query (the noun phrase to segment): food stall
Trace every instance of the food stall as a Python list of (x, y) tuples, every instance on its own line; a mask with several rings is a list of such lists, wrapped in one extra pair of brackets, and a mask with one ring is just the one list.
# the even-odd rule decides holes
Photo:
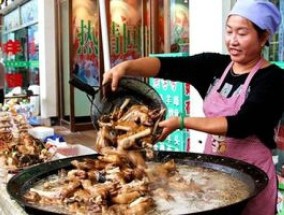
[[(230, 203), (224, 207), (211, 208), (209, 212), (200, 213), (205, 214), (239, 214), (239, 212), (248, 200), (259, 193), (266, 185), (267, 179), (266, 174), (254, 167), (245, 163), (231, 159), (227, 159), (222, 157), (209, 156), (200, 154), (176, 152), (162, 152), (164, 151), (154, 154), (155, 160), (152, 160), (159, 164), (168, 164), (167, 162), (171, 159), (178, 158), (175, 160), (179, 165), (196, 166), (208, 170), (217, 171), (218, 175), (232, 175), (237, 177), (228, 179), (233, 182), (237, 179), (241, 179), (241, 181), (246, 182), (249, 188), (249, 195), (247, 196), (238, 203)], [(73, 160), (79, 160), (79, 157), (72, 158), (65, 160), (58, 160), (66, 156), (54, 156), (53, 159), (30, 167), (25, 171), (21, 171), (12, 178), (14, 180), (9, 180), (8, 193), (5, 182), (1, 185), (0, 194), (0, 203), (1, 213), (8, 214), (28, 214), (19, 204), (20, 203), (34, 212), (42, 213), (44, 208), (42, 208), (28, 204), (24, 196), (34, 184), (35, 180), (44, 179), (47, 175), (49, 176), (62, 169), (65, 168), (71, 171), (78, 171), (78, 169), (70, 169)], [(216, 193), (203, 192), (204, 190), (200, 188), (199, 184), (195, 183), (186, 184), (178, 184), (186, 187), (183, 188), (192, 188), (192, 185), (198, 191), (203, 191), (197, 194), (212, 194), (208, 196), (202, 196), (208, 201), (201, 204), (208, 206), (208, 202)], [(231, 186), (235, 190), (224, 193), (225, 197), (233, 197), (232, 193), (238, 191), (235, 187)], [(157, 178), (154, 173), (156, 169), (155, 168), (151, 170), (152, 176), (158, 182), (161, 178)], [(87, 156), (97, 161), (99, 159), (98, 155)], [(141, 198), (139, 203), (145, 201), (147, 204), (152, 200)], [(205, 183), (203, 179), (197, 178), (192, 181), (201, 181)], [(162, 168), (162, 173), (166, 174), (169, 172)], [(119, 129), (130, 129), (124, 125)], [(129, 143), (127, 137), (122, 143)], [(224, 183), (218, 183), (222, 186), (215, 190), (221, 189)], [(143, 197), (145, 197), (145, 191), (138, 190), (143, 193)], [(167, 205), (168, 201), (164, 201), (162, 205)], [(30, 185), (23, 190), (23, 185), (26, 185)], [(103, 107), (102, 105), (101, 110), (110, 110)], [(192, 169), (187, 169), (186, 173), (192, 171)], [(130, 203), (129, 205), (130, 209), (134, 205)], [(67, 199), (67, 201), (74, 201), (74, 199)], [(115, 168), (117, 168), (121, 168), (115, 164)], [(187, 199), (190, 203), (193, 199)], [(118, 171), (114, 168), (113, 173)], [(136, 133), (131, 134), (137, 137)], [(3, 174), (7, 174), (7, 172), (3, 171)], [(30, 176), (35, 175), (35, 179)], [(44, 200), (48, 202), (48, 198)], [(12, 207), (14, 211), (10, 211)], [(71, 156), (77, 156), (75, 154)], [(160, 161), (166, 161), (163, 163)], [(176, 173), (179, 171), (173, 171)], [(181, 176), (173, 174), (175, 176)], [(189, 213), (187, 210), (185, 213)]]
[[(142, 211), (142, 214), (150, 214), (153, 210), (159, 212), (166, 210), (174, 214), (182, 214), (196, 212), (203, 214), (238, 214), (250, 199), (259, 193), (267, 184), (268, 178), (263, 171), (247, 163), (229, 158), (194, 153), (159, 151), (153, 151), (152, 145), (161, 131), (152, 123), (161, 120), (165, 117), (161, 98), (151, 86), (140, 80), (132, 78), (123, 78), (119, 89), (109, 94), (107, 100), (102, 97), (100, 93), (94, 94), (90, 91), (86, 91), (94, 97), (91, 101), (93, 122), (98, 131), (98, 140), (95, 144), (95, 149), (98, 154), (90, 152), (82, 156), (77, 156), (64, 159), (57, 157), (57, 153), (62, 154), (62, 150), (54, 150), (54, 141), (45, 141), (46, 136), (53, 135), (52, 128), (29, 128), (23, 116), (12, 112), (2, 113), (0, 120), (4, 124), (12, 131), (0, 136), (2, 140), (2, 156), (6, 173), (16, 173), (3, 188), (2, 209), (5, 213), (10, 214), (9, 208), (14, 207), (13, 214), (23, 214), (27, 213), (44, 214), (52, 213), (59, 214), (73, 214), (78, 211), (84, 214), (105, 211), (116, 214), (128, 214), (134, 211)], [(31, 149), (39, 154), (33, 154), (25, 153)], [(18, 159), (23, 157), (35, 159)], [(146, 108), (146, 104), (150, 105), (150, 109)], [(10, 143), (17, 140), (17, 144)], [(115, 133), (115, 139), (111, 138)], [(20, 204), (25, 210), (21, 209)], [(118, 99), (122, 97), (126, 99)]]

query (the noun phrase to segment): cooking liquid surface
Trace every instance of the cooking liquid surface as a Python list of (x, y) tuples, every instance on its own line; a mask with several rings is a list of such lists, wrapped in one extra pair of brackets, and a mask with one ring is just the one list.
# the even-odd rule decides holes
[(153, 197), (157, 205), (156, 211), (158, 212), (153, 214), (173, 215), (174, 214), (185, 214), (199, 212), (203, 211), (210, 210), (235, 203), (245, 199), (250, 196), (248, 185), (226, 173), (214, 170), (201, 167), (192, 166), (184, 165), (178, 165), (179, 173), (183, 176), (185, 180), (194, 182), (203, 190), (194, 192), (190, 191), (182, 191), (171, 190), (171, 194), (176, 200), (169, 202), (164, 199), (160, 198)]
[[(226, 173), (202, 167), (178, 164), (177, 168), (179, 173), (186, 181), (196, 185), (197, 189), (186, 190), (182, 189), (174, 189), (170, 186), (168, 186), (165, 177), (158, 180), (149, 187), (159, 187), (173, 197), (173, 199), (165, 199), (160, 195), (152, 194), (155, 204), (155, 208), (148, 213), (150, 215), (158, 215), (162, 214), (164, 215), (187, 214), (209, 210), (235, 203), (247, 198), (250, 194), (248, 185), (232, 176)], [(45, 196), (50, 194), (51, 197), (54, 198), (59, 188), (58, 185), (48, 190), (44, 188), (43, 184), (48, 181), (53, 181), (55, 184), (58, 179), (58, 175), (52, 175), (37, 182), (31, 189), (32, 190), (38, 192), (39, 194), (44, 193)], [(64, 204), (50, 205), (40, 205), (37, 203), (33, 203), (35, 207), (52, 212), (70, 214), (74, 214), (74, 212), (71, 213), (64, 209)], [(157, 163), (148, 163), (149, 167), (151, 168)], [(80, 211), (75, 214), (88, 214), (88, 213)], [(162, 192), (156, 191), (160, 193)]]

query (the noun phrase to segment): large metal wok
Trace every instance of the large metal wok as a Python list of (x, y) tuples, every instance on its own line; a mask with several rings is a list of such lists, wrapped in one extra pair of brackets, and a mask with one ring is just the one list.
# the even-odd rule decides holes
[[(173, 158), (177, 164), (186, 164), (194, 166), (204, 167), (227, 173), (244, 182), (250, 187), (250, 196), (240, 202), (236, 203), (212, 210), (193, 213), (202, 215), (206, 214), (231, 215), (239, 215), (249, 200), (259, 194), (266, 186), (268, 182), (268, 177), (263, 171), (256, 167), (245, 162), (225, 157), (194, 153), (178, 152), (155, 152), (155, 162), (163, 162)], [(22, 172), (12, 177), (8, 183), (7, 188), (9, 195), (15, 200), (30, 214), (58, 214), (30, 204), (26, 202), (23, 196), (26, 191), (38, 181), (50, 175), (58, 173), (58, 170), (63, 168), (67, 169), (71, 167), (70, 161), (75, 159), (79, 160), (87, 157), (97, 159), (98, 153), (93, 155), (76, 157), (53, 161), (38, 165), (22, 171)]]
[[(100, 130), (99, 129), (98, 121), (102, 115), (109, 114), (113, 111), (115, 107), (119, 107), (123, 103), (126, 98), (130, 98), (130, 106), (134, 104), (143, 104), (148, 106), (151, 110), (158, 109), (166, 109), (166, 106), (160, 96), (154, 88), (145, 82), (137, 78), (131, 77), (124, 77), (120, 80), (119, 85), (116, 91), (114, 92), (110, 90), (110, 82), (104, 85), (97, 89), (83, 82), (76, 76), (75, 76), (68, 82), (72, 85), (77, 88), (86, 93), (88, 98), (91, 103), (90, 113), (92, 122), (96, 130)], [(162, 130), (158, 128), (155, 134), (158, 135)], [(164, 113), (161, 119), (165, 118), (166, 113)]]

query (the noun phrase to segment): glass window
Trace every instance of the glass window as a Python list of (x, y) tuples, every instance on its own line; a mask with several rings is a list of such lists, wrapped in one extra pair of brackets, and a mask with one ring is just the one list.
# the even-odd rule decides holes
[(171, 9), (170, 7), (171, 15), (171, 30), (172, 28), (171, 35), (171, 52), (184, 52), (188, 53), (189, 51), (189, 1), (187, 0), (171, 0)]
[(7, 52), (7, 50), (3, 50), (3, 58), (6, 70), (6, 93), (10, 91), (13, 87), (21, 87), (26, 90), (30, 85), (39, 85), (39, 66), (38, 59), (39, 61), (38, 44), (38, 24), (7, 33), (3, 35), (2, 42), (3, 46), (6, 47), (10, 46), (14, 51), (12, 52)]
[(38, 31), (38, 25), (34, 25), (29, 27), (28, 28), (28, 50), (27, 48), (28, 55), (29, 69), (28, 73), (29, 77), (29, 79), (28, 77), (29, 85), (39, 85), (39, 50)]

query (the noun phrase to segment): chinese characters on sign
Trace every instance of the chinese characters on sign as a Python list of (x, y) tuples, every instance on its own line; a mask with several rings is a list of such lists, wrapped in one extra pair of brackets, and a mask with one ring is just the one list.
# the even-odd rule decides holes
[(141, 57), (142, 49), (142, 38), (141, 31), (142, 27), (141, 20), (142, 14), (141, 9), (141, 5), (142, 5), (140, 0), (124, 1), (119, 1), (112, 0), (110, 3), (110, 24), (109, 28), (110, 36), (110, 47), (111, 67), (125, 60), (131, 59), (135, 59)]
[(189, 115), (190, 111), (190, 85), (186, 83), (174, 82), (172, 81), (155, 78), (150, 80), (150, 84), (160, 93), (160, 95), (167, 106), (168, 110), (168, 116), (178, 116), (181, 114), (185, 115)]
[(13, 40), (9, 40), (4, 44), (3, 45), (3, 52), (9, 55), (15, 55), (21, 52), (22, 48), (21, 50), (21, 45), (20, 41), (16, 40), (12, 41)]
[(79, 46), (77, 52), (77, 53), (79, 56), (84, 55), (92, 57), (94, 57), (98, 55), (98, 38), (95, 37), (94, 33), (94, 29), (91, 28), (91, 23), (89, 20), (86, 25), (84, 22), (84, 20), (81, 20), (81, 22), (79, 30), (77, 36), (77, 38), (79, 42)]
[[(150, 78), (149, 83), (160, 95), (166, 105), (167, 109), (167, 113), (166, 117), (168, 118), (172, 116), (190, 116), (190, 84), (187, 83), (175, 82), (167, 80), (154, 78)], [(173, 151), (190, 151), (190, 132), (186, 128), (182, 130), (177, 130), (171, 134), (162, 142), (155, 144), (156, 149), (160, 150)], [(150, 56), (157, 57), (170, 57), (187, 56), (187, 53), (168, 53), (166, 54), (150, 54)]]
[[(154, 78), (150, 78), (150, 85), (155, 88), (160, 95), (167, 107), (167, 118), (171, 116), (188, 115), (190, 114), (190, 85), (186, 83), (175, 82), (167, 80), (160, 79)], [(154, 146), (160, 150), (175, 151), (189, 151), (190, 144), (190, 140), (189, 131), (185, 130), (177, 130), (167, 137), (167, 138), (164, 142), (158, 143)]]
[(121, 26), (113, 22), (112, 24), (111, 39), (111, 52), (113, 57), (123, 57), (123, 55), (128, 56), (135, 56), (135, 53), (140, 53), (139, 46), (140, 48), (140, 31), (134, 26), (128, 26), (125, 24), (122, 25), (123, 33), (121, 34), (120, 30)]
[(99, 27), (98, 2), (94, 0), (72, 0), (72, 13), (73, 43), (73, 73), (82, 81), (89, 85), (94, 86), (99, 86), (100, 82), (99, 47)]

